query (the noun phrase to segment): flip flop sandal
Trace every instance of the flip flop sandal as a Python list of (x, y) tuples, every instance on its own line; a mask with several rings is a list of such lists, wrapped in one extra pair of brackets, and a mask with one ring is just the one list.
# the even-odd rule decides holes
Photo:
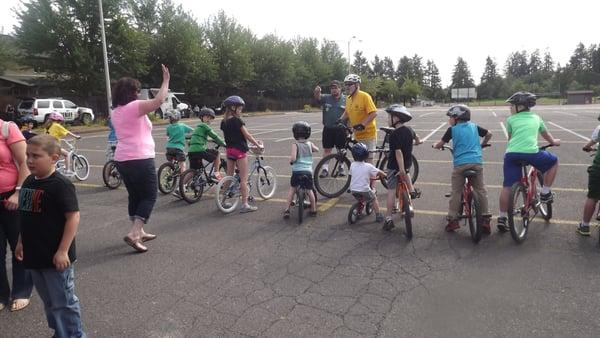
[(29, 305), (30, 304), (30, 300), (28, 299), (16, 299), (11, 302), (10, 310), (11, 312), (15, 312), (23, 309)]
[(142, 236), (141, 241), (144, 242), (150, 241), (156, 239), (157, 237), (157, 235), (153, 234), (146, 233), (146, 234)]
[(142, 245), (139, 240), (135, 241), (130, 238), (127, 236), (126, 235), (123, 239), (126, 243), (140, 253), (144, 253), (144, 252), (148, 251), (148, 248)]

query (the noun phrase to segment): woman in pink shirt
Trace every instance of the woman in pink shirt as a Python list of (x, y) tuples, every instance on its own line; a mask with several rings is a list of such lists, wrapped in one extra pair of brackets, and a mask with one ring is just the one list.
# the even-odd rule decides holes
[[(16, 260), (14, 254), (20, 230), (18, 206), (21, 184), (30, 173), (26, 164), (26, 144), (25, 139), (16, 124), (7, 122), (0, 119), (0, 311), (6, 306), (11, 299), (10, 310), (15, 311), (20, 310), (27, 306), (32, 292), (33, 284), (30, 274), (24, 267), (22, 262)], [(8, 280), (6, 268), (6, 255), (7, 241), (12, 251), (12, 293)]]
[(149, 249), (141, 243), (157, 238), (155, 234), (145, 233), (143, 227), (148, 221), (157, 197), (157, 180), (155, 164), (155, 144), (151, 133), (152, 129), (152, 124), (147, 115), (159, 108), (167, 96), (168, 92), (170, 75), (167, 67), (161, 64), (163, 80), (159, 91), (153, 99), (141, 100), (137, 99), (140, 88), (140, 81), (130, 78), (120, 78), (112, 90), (112, 104), (114, 108), (111, 115), (111, 120), (117, 136), (118, 141), (114, 157), (118, 168), (129, 195), (128, 202), (128, 211), (132, 225), (128, 234), (123, 238), (125, 242), (139, 252), (145, 252)]

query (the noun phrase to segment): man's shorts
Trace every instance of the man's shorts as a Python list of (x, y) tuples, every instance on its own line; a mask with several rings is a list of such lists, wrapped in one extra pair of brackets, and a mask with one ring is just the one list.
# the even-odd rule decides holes
[(331, 149), (335, 147), (338, 148), (343, 148), (345, 144), (346, 137), (347, 137), (345, 129), (338, 127), (332, 127), (324, 126), (322, 134), (322, 144), (324, 149)]
[(537, 153), (506, 153), (504, 156), (503, 175), (504, 175), (503, 187), (510, 187), (521, 179), (522, 173), (521, 166), (517, 163), (520, 161), (525, 161), (530, 165), (531, 165), (541, 172), (544, 173), (551, 168), (557, 163), (558, 159), (555, 155), (546, 151), (541, 151)]
[(247, 156), (246, 152), (243, 151), (236, 148), (231, 147), (227, 147), (229, 148), (226, 148), (226, 153), (227, 159), (236, 161), (237, 160), (242, 159), (247, 157)]
[(361, 198), (367, 203), (373, 201), (376, 197), (373, 191), (351, 191), (351, 193), (357, 200)]
[(595, 166), (589, 166), (587, 172), (588, 170), (588, 192), (587, 197), (591, 199), (600, 200), (600, 168)]
[(167, 148), (166, 151), (166, 155), (167, 161), (172, 161), (175, 159), (180, 162), (181, 162), (185, 161), (186, 157), (184, 152), (180, 149), (174, 148)]
[(202, 169), (203, 165), (202, 161), (204, 160), (210, 163), (214, 161), (218, 155), (218, 151), (214, 149), (209, 149), (199, 152), (188, 152), (188, 156), (190, 163), (190, 167), (193, 169)]
[[(305, 189), (313, 190), (313, 178), (312, 173), (308, 172), (292, 172), (291, 178), (290, 179), (290, 183), (291, 187), (296, 187), (300, 186)], [(307, 176), (304, 179), (303, 176)]]
[(369, 157), (367, 158), (372, 159), (374, 156), (373, 150), (374, 152), (376, 149), (377, 143), (377, 139), (370, 139), (368, 140), (356, 140), (359, 142), (365, 144), (367, 148), (370, 152), (369, 153)]

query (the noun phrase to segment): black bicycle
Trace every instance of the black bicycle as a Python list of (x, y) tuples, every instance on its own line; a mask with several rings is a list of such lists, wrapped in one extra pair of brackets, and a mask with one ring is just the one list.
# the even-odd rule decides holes
[[(227, 164), (225, 159), (221, 159), (219, 167), (215, 170), (213, 161), (205, 165), (203, 160), (199, 169), (188, 169), (181, 174), (179, 181), (179, 191), (182, 199), (191, 204), (199, 201), (206, 187), (210, 188), (214, 185), (218, 184), (219, 180), (215, 177), (215, 173), (219, 172), (222, 178), (226, 176), (226, 166)], [(218, 151), (218, 146), (214, 149)]]

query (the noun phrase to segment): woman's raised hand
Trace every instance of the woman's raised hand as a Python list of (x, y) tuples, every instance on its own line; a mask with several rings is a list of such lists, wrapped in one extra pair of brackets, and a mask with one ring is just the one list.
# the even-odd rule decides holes
[(170, 76), (169, 69), (163, 64), (161, 64), (162, 72), (163, 82), (169, 82), (170, 78)]

